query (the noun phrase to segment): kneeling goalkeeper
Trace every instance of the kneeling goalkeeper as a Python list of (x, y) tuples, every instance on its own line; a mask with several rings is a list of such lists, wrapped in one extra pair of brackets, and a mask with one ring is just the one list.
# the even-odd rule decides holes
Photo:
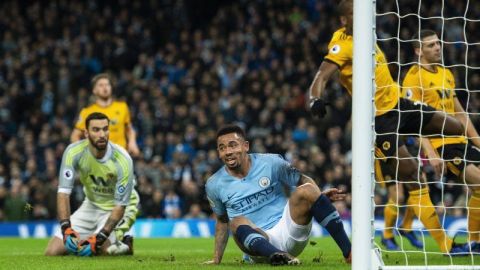
[[(57, 209), (61, 228), (50, 241), (45, 251), (45, 255), (50, 256), (72, 254), (80, 256), (88, 256), (104, 254), (112, 254), (117, 255), (133, 253), (132, 239), (128, 232), (135, 221), (138, 210), (139, 197), (134, 188), (133, 162), (128, 153), (118, 145), (109, 142), (109, 120), (107, 116), (101, 113), (91, 113), (86, 120), (85, 139), (69, 145), (63, 155), (59, 176), (59, 185), (57, 197)], [(76, 173), (79, 173), (80, 181), (84, 187), (85, 199), (80, 207), (71, 216), (70, 205), (70, 194), (73, 187)]]

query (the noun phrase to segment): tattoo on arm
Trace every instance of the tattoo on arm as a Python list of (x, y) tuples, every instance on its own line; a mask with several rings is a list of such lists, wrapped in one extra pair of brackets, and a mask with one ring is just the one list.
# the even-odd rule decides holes
[(111, 232), (112, 232), (115, 227), (118, 223), (123, 217), (125, 210), (125, 206), (116, 206), (112, 211), (111, 215), (110, 215), (105, 224), (103, 227), (103, 229), (110, 233)]
[(228, 242), (229, 233), (228, 232), (228, 218), (225, 214), (224, 216), (218, 216), (217, 221), (215, 229), (215, 241), (214, 260), (216, 263), (220, 263), (222, 259), (224, 252), (225, 249)]

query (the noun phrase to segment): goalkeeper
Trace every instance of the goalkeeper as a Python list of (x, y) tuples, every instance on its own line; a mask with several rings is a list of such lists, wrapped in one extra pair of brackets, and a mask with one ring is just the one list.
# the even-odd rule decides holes
[[(87, 256), (103, 254), (132, 254), (133, 250), (129, 243), (123, 243), (121, 237), (133, 224), (136, 218), (137, 206), (139, 202), (138, 194), (133, 188), (134, 184), (133, 165), (132, 159), (124, 149), (117, 145), (109, 142), (109, 120), (106, 115), (97, 112), (89, 115), (86, 119), (86, 139), (69, 145), (63, 155), (59, 176), (59, 187), (57, 197), (57, 208), (61, 231), (57, 231), (55, 235), (50, 241), (44, 254), (49, 256), (71, 254), (82, 256)], [(81, 206), (71, 216), (70, 205), (70, 194), (74, 184), (76, 172), (79, 172), (80, 180), (84, 187), (85, 199)]]
[(440, 41), (437, 34), (431, 30), (423, 30), (411, 39), (419, 40), (413, 44), (415, 53), (419, 60), (418, 64), (412, 66), (405, 77), (403, 83), (406, 97), (418, 102), (423, 102), (458, 119), (466, 129), (466, 134), (470, 140), (463, 136), (455, 137), (431, 137), (421, 140), (421, 146), (438, 178), (445, 174), (445, 167), (462, 182), (466, 182), (473, 192), (468, 203), (468, 230), (470, 234), (470, 240), (480, 241), (479, 233), (480, 227), (480, 139), (477, 131), (456, 96), (454, 76), (450, 70), (441, 65), (442, 53)]
[[(400, 134), (422, 133), (422, 135), (440, 134), (449, 135), (463, 135), (463, 129), (462, 124), (454, 118), (429, 106), (413, 102), (407, 99), (400, 98), (400, 86), (392, 79), (384, 53), (376, 45), (376, 55), (375, 78), (376, 88), (374, 100), (376, 109), (375, 122), (377, 157), (386, 162), (393, 171), (398, 171), (398, 179), (404, 183), (409, 195), (407, 204), (413, 207), (415, 214), (431, 234), (443, 253), (454, 255), (469, 255), (471, 249), (468, 243), (463, 245), (455, 244), (446, 234), (441, 225), (425, 184), (420, 181), (417, 174), (418, 162), (409, 152), (403, 141), (398, 139)], [(340, 19), (343, 27), (335, 32), (328, 47), (329, 51), (319, 68), (310, 88), (310, 109), (313, 116), (322, 117), (326, 114), (326, 105), (322, 95), (327, 83), (335, 72), (340, 71), (340, 83), (352, 94), (353, 32), (353, 4), (351, 0), (342, 0), (339, 5)], [(355, 91), (370, 91), (370, 89), (355, 89)], [(478, 244), (474, 243), (473, 248), (478, 248)]]

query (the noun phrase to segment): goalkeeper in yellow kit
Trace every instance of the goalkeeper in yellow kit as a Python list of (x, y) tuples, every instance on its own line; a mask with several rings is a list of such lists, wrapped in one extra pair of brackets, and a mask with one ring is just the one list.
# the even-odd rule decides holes
[(421, 102), (426, 104), (455, 117), (462, 123), (466, 130), (466, 135), (470, 140), (463, 136), (453, 137), (429, 137), (421, 140), (421, 146), (424, 152), (438, 177), (445, 174), (447, 169), (456, 176), (460, 181), (465, 182), (472, 191), (468, 204), (468, 229), (471, 241), (480, 241), (480, 148), (480, 139), (477, 131), (457, 98), (455, 90), (455, 80), (452, 72), (441, 64), (442, 57), (440, 40), (435, 32), (431, 30), (423, 30), (414, 38), (414, 51), (420, 62), (411, 67), (404, 79), (403, 86), (406, 97), (417, 102)]
[[(403, 141), (398, 139), (400, 134), (409, 134), (413, 133), (425, 135), (435, 134), (454, 135), (463, 135), (463, 129), (462, 124), (454, 118), (425, 105), (400, 97), (400, 87), (393, 79), (388, 69), (388, 64), (382, 51), (376, 46), (375, 61), (376, 59), (375, 74), (376, 90), (374, 95), (376, 110), (375, 120), (376, 144), (376, 156), (388, 164), (392, 171), (398, 171), (398, 180), (403, 183), (409, 194), (407, 204), (412, 206), (415, 214), (429, 231), (443, 253), (453, 255), (469, 255), (471, 250), (480, 249), (478, 243), (468, 244), (455, 244), (445, 233), (441, 225), (425, 184), (420, 181), (417, 174), (418, 162), (408, 151)], [(326, 103), (321, 97), (328, 81), (335, 72), (340, 71), (340, 83), (352, 94), (353, 28), (353, 5), (351, 0), (343, 0), (339, 5), (340, 19), (343, 27), (335, 32), (329, 45), (329, 51), (321, 65), (310, 87), (310, 109), (312, 114), (317, 117), (323, 117), (326, 113)], [(370, 89), (355, 89), (355, 91), (370, 91)]]
[[(73, 254), (83, 256), (88, 256), (102, 254), (131, 254), (133, 251), (131, 247), (121, 241), (124, 234), (129, 235), (126, 231), (132, 226), (136, 218), (138, 195), (134, 189), (133, 162), (128, 153), (121, 147), (109, 141), (109, 120), (106, 115), (97, 112), (89, 115), (86, 119), (86, 139), (69, 145), (63, 155), (59, 176), (59, 186), (57, 196), (57, 209), (61, 230), (57, 231), (46, 248), (45, 256)], [(80, 181), (84, 187), (85, 199), (81, 206), (71, 216), (70, 203), (70, 194), (74, 184), (76, 173), (79, 174)]]

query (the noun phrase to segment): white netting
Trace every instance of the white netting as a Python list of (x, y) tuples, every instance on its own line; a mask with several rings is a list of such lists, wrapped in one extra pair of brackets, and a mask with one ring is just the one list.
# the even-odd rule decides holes
[[(458, 99), (472, 121), (475, 127), (480, 128), (479, 116), (480, 104), (480, 32), (480, 1), (458, 0), (382, 0), (376, 2), (376, 42), (386, 55), (393, 79), (401, 84), (410, 67), (418, 62), (418, 56), (414, 53), (412, 37), (425, 29), (430, 29), (436, 32), (441, 42), (442, 57), (441, 64), (452, 71), (455, 81), (455, 89)], [(420, 221), (416, 217), (413, 223), (413, 231), (425, 247), (418, 249), (413, 247), (406, 238), (400, 236), (402, 219), (407, 204), (402, 197), (407, 196), (407, 192), (403, 192), (398, 181), (398, 172), (393, 172), (389, 181), (396, 187), (395, 207), (398, 213), (393, 225), (386, 229), (392, 229), (399, 250), (388, 250), (380, 241), (384, 229), (383, 210), (387, 205), (388, 193), (385, 187), (375, 184), (375, 223), (376, 245), (380, 250), (385, 265), (395, 266), (395, 269), (405, 269), (400, 266), (416, 266), (408, 269), (480, 269), (480, 255), (459, 257), (452, 257), (441, 252), (439, 248)], [(443, 228), (450, 237), (458, 236), (455, 240), (463, 243), (469, 240), (467, 228), (468, 201), (472, 191), (466, 183), (457, 179), (444, 165), (441, 174), (436, 176), (428, 160), (419, 149), (419, 141), (404, 135), (410, 153), (418, 163), (424, 165), (417, 168), (417, 176), (426, 178), (430, 191), (430, 195)], [(461, 158), (466, 162), (466, 151)], [(449, 265), (439, 268), (431, 265)], [(418, 134), (406, 134), (412, 137), (417, 137)], [(457, 162), (454, 158), (444, 161)]]

